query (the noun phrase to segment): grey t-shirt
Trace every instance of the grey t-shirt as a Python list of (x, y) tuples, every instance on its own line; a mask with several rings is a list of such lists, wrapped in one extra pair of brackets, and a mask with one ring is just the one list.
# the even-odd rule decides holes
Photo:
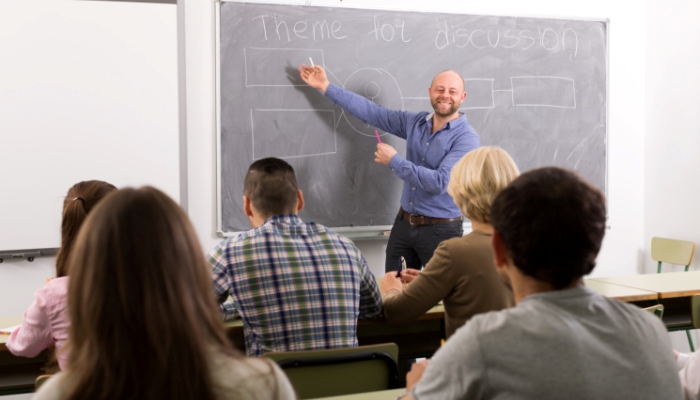
[(661, 400), (682, 399), (682, 393), (668, 334), (660, 319), (636, 307), (600, 295), (584, 287), (572, 289), (540, 293), (526, 297), (516, 307), (475, 316), (453, 335), (430, 362), (419, 383), (413, 388), (412, 395), (415, 400), (436, 399), (557, 399), (648, 399)]

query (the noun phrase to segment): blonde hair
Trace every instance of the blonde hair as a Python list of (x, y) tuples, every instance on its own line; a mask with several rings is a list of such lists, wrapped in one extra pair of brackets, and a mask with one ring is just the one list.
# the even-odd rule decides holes
[(484, 146), (467, 153), (456, 163), (451, 172), (447, 190), (464, 216), (474, 221), (484, 223), (490, 223), (490, 211), (491, 205), (497, 194), (519, 175), (518, 167), (508, 153), (499, 147), (491, 146)]

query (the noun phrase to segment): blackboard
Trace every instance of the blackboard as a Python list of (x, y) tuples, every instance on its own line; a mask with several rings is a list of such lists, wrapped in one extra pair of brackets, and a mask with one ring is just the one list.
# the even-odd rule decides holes
[[(480, 136), (482, 145), (499, 145), (510, 153), (522, 171), (546, 165), (557, 165), (575, 169), (599, 188), (606, 191), (607, 47), (607, 22), (597, 21), (469, 15), (307, 6), (222, 2), (218, 14), (219, 230), (225, 233), (249, 229), (248, 221), (242, 211), (242, 191), (245, 172), (252, 161), (269, 156), (284, 158), (295, 168), (307, 202), (302, 218), (334, 227), (367, 227), (391, 225), (398, 210), (402, 183), (384, 166), (373, 162), (374, 128), (355, 119), (299, 79), (296, 67), (311, 60), (325, 67), (332, 83), (361, 94), (388, 108), (415, 111), (431, 110), (427, 90), (434, 75), (445, 69), (455, 69), (465, 78), (467, 97), (461, 109)], [(382, 139), (404, 154), (405, 141), (383, 133)]]
[(53, 1), (35, 2), (15, 1), (2, 4), (0, 15), (0, 46), (3, 56), (0, 79), (0, 129), (2, 154), (0, 158), (0, 208), (2, 215), (0, 226), (0, 253), (27, 254), (19, 250), (54, 249), (60, 246), (60, 223), (64, 197), (71, 186), (79, 181), (95, 179), (107, 181), (119, 186), (155, 185), (175, 199), (180, 198), (180, 136), (178, 126), (178, 71), (177, 8), (175, 4), (162, 4), (102, 1)]

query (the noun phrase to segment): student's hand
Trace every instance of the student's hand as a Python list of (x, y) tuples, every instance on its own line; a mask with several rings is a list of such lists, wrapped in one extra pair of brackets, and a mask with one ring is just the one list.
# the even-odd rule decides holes
[(420, 270), (410, 268), (403, 271), (402, 271), (401, 275), (401, 279), (404, 284), (407, 284), (411, 282), (420, 274)]
[(415, 384), (420, 380), (423, 374), (429, 363), (429, 359), (426, 359), (419, 362), (414, 363), (411, 368), (406, 377), (407, 386), (405, 390), (410, 391)]
[(382, 293), (386, 293), (390, 290), (394, 289), (401, 293), (403, 286), (400, 278), (396, 276), (396, 272), (388, 272), (382, 277), (380, 286), (381, 286)]
[(302, 66), (298, 68), (299, 73), (302, 80), (311, 87), (319, 90), (324, 93), (330, 84), (329, 80), (328, 80), (324, 69), (320, 66), (316, 65), (312, 67), (308, 67), (303, 63)]
[(397, 152), (394, 147), (385, 143), (377, 143), (377, 150), (375, 153), (375, 162), (380, 163), (384, 165), (388, 165), (392, 157), (397, 154)]

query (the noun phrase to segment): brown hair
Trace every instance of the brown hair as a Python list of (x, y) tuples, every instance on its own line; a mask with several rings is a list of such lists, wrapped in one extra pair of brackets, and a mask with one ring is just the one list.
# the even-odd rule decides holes
[(80, 233), (70, 260), (72, 277), (69, 283), (68, 304), (71, 322), (67, 374), (71, 378), (70, 399), (86, 398), (95, 399), (214, 399), (209, 361), (214, 351), (238, 356), (227, 341), (213, 295), (210, 273), (196, 235), (184, 211), (164, 193), (152, 187), (119, 190), (100, 203), (88, 218)]
[(244, 183), (244, 193), (250, 200), (253, 206), (261, 213), (267, 217), (283, 214), (293, 213), (296, 211), (298, 186), (293, 168), (286, 161), (276, 158), (266, 158), (254, 162), (249, 168)]
[(606, 214), (605, 199), (602, 193), (572, 171), (554, 167), (547, 167), (530, 171), (517, 178), (495, 198), (492, 208), (492, 221), (494, 228), (502, 238), (508, 254), (517, 268), (525, 274), (540, 281), (549, 283), (556, 289), (561, 289), (592, 271), (605, 233)]
[(97, 203), (110, 193), (117, 190), (115, 186), (106, 182), (94, 180), (80, 182), (72, 186), (68, 191), (64, 201), (61, 226), (61, 246), (58, 252), (56, 260), (56, 276), (60, 277), (68, 275), (68, 266), (67, 262), (72, 248), (81, 226), (89, 213)]

